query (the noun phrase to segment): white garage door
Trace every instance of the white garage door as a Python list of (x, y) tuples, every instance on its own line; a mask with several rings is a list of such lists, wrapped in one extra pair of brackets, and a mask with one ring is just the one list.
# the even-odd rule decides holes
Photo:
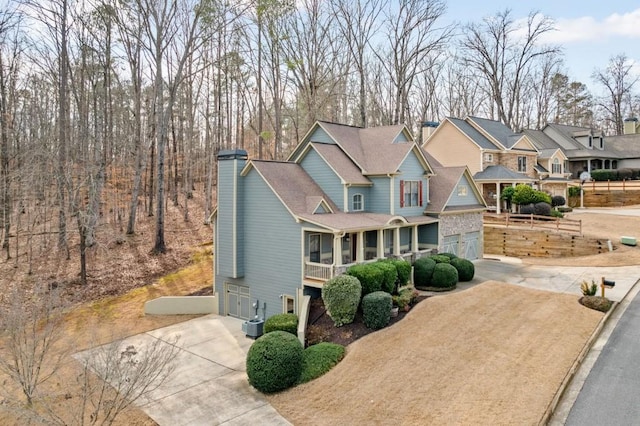
[(447, 253), (451, 253), (459, 255), (460, 234), (454, 234), (456, 235), (451, 235), (443, 237), (443, 252)]
[(479, 258), (479, 232), (471, 232), (465, 234), (463, 238), (464, 244), (464, 258), (470, 260), (474, 260)]

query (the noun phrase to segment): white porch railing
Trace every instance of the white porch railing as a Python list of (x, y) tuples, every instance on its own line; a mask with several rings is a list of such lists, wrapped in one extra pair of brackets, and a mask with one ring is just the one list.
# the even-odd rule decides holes
[(306, 261), (305, 264), (305, 278), (315, 279), (320, 280), (330, 280), (333, 276), (333, 268), (331, 264), (326, 264), (311, 262)]

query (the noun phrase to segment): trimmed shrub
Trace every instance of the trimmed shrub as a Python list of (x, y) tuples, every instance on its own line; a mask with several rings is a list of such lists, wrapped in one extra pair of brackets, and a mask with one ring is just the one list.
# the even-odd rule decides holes
[(534, 208), (534, 204), (528, 204), (524, 205), (521, 205), (519, 210), (520, 214), (534, 214), (535, 209)]
[(396, 259), (390, 258), (381, 260), (381, 262), (387, 262), (394, 265), (396, 269), (397, 275), (396, 286), (396, 290), (401, 287), (406, 285), (409, 281), (411, 273), (411, 264), (407, 261), (403, 259)]
[(512, 203), (519, 205), (528, 204), (532, 203), (536, 201), (536, 197), (534, 193), (534, 189), (528, 185), (522, 184), (518, 184), (515, 188), (514, 193), (512, 197)]
[(566, 204), (566, 200), (565, 197), (558, 195), (551, 197), (551, 203), (552, 207), (557, 207), (562, 206)]
[(428, 257), (423, 257), (414, 261), (414, 285), (419, 288), (430, 287), (433, 273), (436, 263), (432, 258)]
[(545, 202), (539, 202), (535, 204), (534, 205), (534, 214), (544, 216), (551, 216), (551, 213), (552, 209), (551, 205)]
[(392, 299), (390, 294), (382, 291), (378, 291), (369, 294), (363, 297), (362, 302), (363, 321), (366, 327), (376, 330), (385, 327), (389, 322), (391, 317)]
[(551, 216), (555, 218), (563, 218), (564, 216), (565, 215), (561, 212), (563, 211), (556, 210), (552, 210), (551, 212)]
[(458, 256), (456, 254), (452, 253), (444, 252), (446, 253), (438, 253), (439, 256), (445, 256), (449, 258), (450, 260), (453, 259), (458, 258)]
[(450, 257), (445, 254), (436, 254), (429, 257), (432, 259), (437, 263), (450, 263)]
[(396, 283), (398, 276), (396, 267), (392, 263), (385, 261), (378, 261), (371, 264), (370, 265), (381, 270), (383, 279), (382, 278), (381, 290), (389, 293), (393, 293), (396, 288)]
[(580, 194), (581, 188), (578, 186), (572, 186), (568, 188), (568, 192), (570, 197), (576, 197), (580, 196)]
[(264, 326), (264, 333), (268, 333), (279, 330), (283, 331), (288, 332), (297, 336), (298, 318), (296, 314), (288, 313), (281, 314), (277, 314), (270, 317), (265, 321)]
[(322, 289), (322, 298), (328, 313), (334, 322), (335, 326), (339, 327), (346, 324), (352, 323), (355, 317), (360, 301), (362, 290), (361, 282), (356, 277), (348, 275), (340, 275), (329, 280), (325, 283)]
[(549, 204), (551, 204), (552, 200), (550, 195), (544, 192), (540, 191), (534, 190), (534, 204), (543, 202)]
[(265, 393), (277, 392), (288, 388), (297, 383), (302, 371), (303, 361), (303, 348), (298, 338), (287, 332), (278, 330), (263, 335), (254, 342), (247, 353), (246, 364), (246, 370), (250, 384), (259, 391)]
[(461, 258), (451, 259), (451, 265), (454, 266), (458, 273), (458, 277), (459, 281), (464, 281), (462, 282), (470, 281), (473, 279), (475, 272), (475, 268), (474, 264), (470, 260)]
[(601, 169), (596, 170), (592, 170), (590, 173), (592, 179), (596, 181), (603, 181), (614, 180), (612, 181), (618, 180), (618, 174), (617, 170)]
[(431, 286), (436, 288), (443, 289), (449, 289), (454, 287), (458, 281), (458, 272), (454, 266), (448, 263), (437, 263), (434, 269), (432, 278), (431, 282)]
[(321, 376), (327, 372), (339, 362), (343, 359), (345, 352), (344, 346), (332, 343), (324, 342), (310, 346), (304, 350), (302, 368), (302, 372), (297, 384), (305, 383)]
[(371, 266), (371, 264), (358, 264), (352, 266), (347, 269), (346, 274), (356, 277), (360, 281), (362, 288), (362, 296), (377, 291), (381, 291), (384, 277), (381, 269)]

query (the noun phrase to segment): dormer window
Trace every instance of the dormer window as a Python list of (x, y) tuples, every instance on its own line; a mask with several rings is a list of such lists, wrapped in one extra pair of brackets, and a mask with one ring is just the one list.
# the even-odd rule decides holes
[(363, 194), (358, 193), (360, 194), (354, 194), (352, 198), (352, 211), (360, 211), (364, 210)]
[(589, 148), (593, 148), (593, 140), (592, 136), (589, 136), (589, 140), (588, 138), (589, 142), (588, 145)]
[(561, 164), (559, 159), (558, 158), (554, 158), (552, 166), (552, 173), (555, 174), (562, 174), (562, 164)]

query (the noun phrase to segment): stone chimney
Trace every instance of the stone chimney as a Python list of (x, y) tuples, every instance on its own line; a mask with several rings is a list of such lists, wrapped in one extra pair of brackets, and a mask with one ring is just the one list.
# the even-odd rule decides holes
[(625, 135), (634, 134), (640, 133), (638, 118), (634, 117), (630, 118), (628, 118), (624, 120), (624, 133)]
[(424, 144), (437, 128), (439, 126), (439, 122), (433, 121), (426, 121), (422, 123), (422, 132), (421, 136), (422, 138), (421, 143)]

